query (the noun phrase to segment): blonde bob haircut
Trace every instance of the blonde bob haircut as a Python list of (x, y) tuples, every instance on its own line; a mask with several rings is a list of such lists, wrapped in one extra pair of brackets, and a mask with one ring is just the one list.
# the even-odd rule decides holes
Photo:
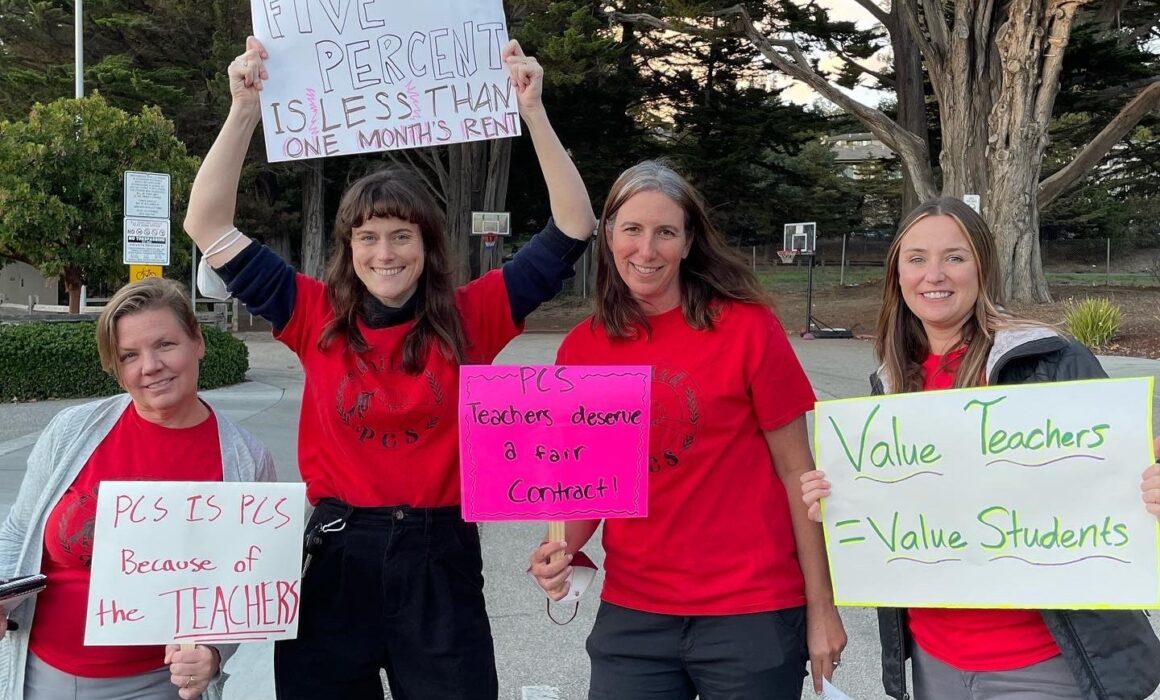
[(930, 344), (921, 321), (906, 304), (901, 291), (899, 273), (901, 246), (909, 230), (919, 221), (932, 216), (949, 217), (965, 236), (976, 265), (979, 292), (971, 313), (963, 320), (959, 347), (967, 347), (955, 379), (954, 388), (986, 385), (985, 369), (996, 331), (1008, 328), (1042, 324), (1013, 316), (1002, 307), (1004, 286), (993, 236), (983, 218), (957, 197), (942, 197), (922, 203), (902, 221), (888, 252), (885, 267), (884, 295), (879, 317), (875, 351), (891, 393), (922, 391), (924, 381), (922, 364), (930, 352)]
[(199, 339), (201, 335), (195, 313), (184, 287), (175, 281), (157, 277), (153, 277), (121, 287), (109, 301), (98, 318), (96, 331), (98, 352), (103, 369), (119, 381), (118, 342), (116, 334), (116, 326), (119, 319), (148, 310), (165, 309), (171, 311), (190, 339)]

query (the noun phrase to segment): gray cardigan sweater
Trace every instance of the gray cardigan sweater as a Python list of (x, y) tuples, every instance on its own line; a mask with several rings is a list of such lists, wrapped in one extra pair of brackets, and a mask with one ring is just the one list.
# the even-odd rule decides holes
[[(48, 515), (129, 405), (131, 398), (124, 394), (61, 410), (52, 420), (37, 441), (28, 459), (27, 471), (15, 503), (0, 529), (0, 578), (30, 575), (40, 571), (43, 548), (43, 533)], [(263, 444), (231, 420), (215, 412), (217, 421), (225, 481), (276, 481), (273, 458)], [(19, 631), (9, 631), (0, 643), (0, 700), (22, 700), (30, 631), (35, 611), (34, 596), (9, 612), (9, 617), (20, 625)], [(220, 698), (226, 674), (221, 672), (202, 696), (211, 700)], [(236, 645), (218, 645), (223, 663), (236, 650)]]

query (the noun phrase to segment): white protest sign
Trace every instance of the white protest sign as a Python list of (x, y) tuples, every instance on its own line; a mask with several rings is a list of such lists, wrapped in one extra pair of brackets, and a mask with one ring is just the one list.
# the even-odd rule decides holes
[(139, 218), (125, 217), (123, 223), (123, 264), (170, 265), (170, 219)]
[(500, 55), (508, 37), (501, 0), (446, 0), (402, 3), (395, 0), (251, 0), (254, 34), (266, 46), (268, 75), (261, 94), (267, 157), (271, 162), (475, 141), (520, 135), (516, 94)]
[(148, 482), (105, 481), (100, 484), (86, 623), (85, 645), (207, 644), (288, 639), (297, 635), (305, 489), (302, 483)]
[(815, 418), (816, 463), (832, 484), (832, 495), (823, 502), (824, 528), (837, 603), (864, 606), (1086, 609), (1160, 607), (1160, 561), (1157, 520), (1145, 510), (1140, 491), (1141, 475), (1152, 458), (1151, 413), (1152, 377), (928, 392), (817, 403)]

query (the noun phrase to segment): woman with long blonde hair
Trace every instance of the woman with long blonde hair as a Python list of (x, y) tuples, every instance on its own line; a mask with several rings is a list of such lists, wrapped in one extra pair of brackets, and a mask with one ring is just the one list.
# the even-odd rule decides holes
[[(944, 197), (922, 204), (903, 221), (887, 255), (884, 295), (875, 347), (881, 366), (870, 379), (874, 395), (990, 385), (1105, 378), (1105, 371), (1087, 348), (1047, 325), (1015, 316), (1002, 307), (1003, 284), (993, 237), (981, 216), (957, 198)], [(1143, 613), (1131, 611), (1023, 610), (1018, 609), (879, 609), (884, 687), (889, 696), (907, 698), (905, 658), (912, 658), (915, 700), (1080, 699), (1143, 699), (1160, 683), (1160, 644)], [(803, 497), (812, 519), (820, 520), (820, 500), (831, 493), (823, 472), (816, 471), (802, 476)], [(1160, 466), (1146, 470), (1141, 488), (1149, 511), (1160, 516)]]

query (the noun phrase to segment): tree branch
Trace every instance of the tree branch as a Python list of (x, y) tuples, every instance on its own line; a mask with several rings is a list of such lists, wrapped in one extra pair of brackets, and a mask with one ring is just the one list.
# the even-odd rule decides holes
[[(806, 84), (824, 97), (859, 119), (886, 145), (898, 154), (911, 177), (920, 199), (925, 200), (938, 196), (933, 171), (930, 164), (928, 147), (924, 140), (899, 125), (879, 110), (864, 105), (843, 92), (815, 71), (800, 47), (793, 41), (770, 39), (757, 30), (744, 6), (737, 5), (715, 12), (717, 16), (733, 15), (733, 32), (749, 39), (758, 50), (781, 72)], [(662, 20), (647, 14), (626, 14), (613, 12), (608, 15), (615, 22), (633, 22), (680, 33), (703, 35), (705, 30), (687, 23)], [(775, 46), (786, 50), (788, 57), (776, 51)]]
[[(889, 31), (893, 31), (891, 19), (889, 12), (881, 8), (872, 0), (853, 0), (859, 5), (872, 15), (878, 21), (884, 25)], [(891, 0), (894, 2), (900, 2), (906, 0)]]
[(835, 44), (832, 40), (827, 38), (825, 42), (828, 48), (842, 60), (864, 73), (873, 77), (883, 85), (892, 88), (896, 88), (896, 84), (894, 80), (884, 73), (870, 69), (848, 54)]
[(905, 30), (909, 32), (923, 57), (927, 69), (930, 74), (932, 86), (937, 90), (942, 83), (942, 77), (945, 72), (945, 64), (947, 53), (947, 47), (945, 43), (939, 44), (933, 41), (924, 30), (919, 20), (917, 9), (912, 0), (894, 0), (898, 5), (900, 17)]
[[(950, 44), (950, 31), (943, 15), (943, 4), (941, 0), (922, 0), (923, 17), (925, 22), (927, 35), (935, 46), (945, 49)], [(956, 0), (956, 4), (963, 2), (970, 2), (974, 0)]]
[(1038, 206), (1042, 209), (1052, 202), (1089, 172), (1145, 115), (1160, 106), (1160, 78), (1143, 90), (1117, 114), (1115, 118), (1064, 167), (1040, 183), (1038, 190)]
[(2, 267), (4, 262), (12, 261), (13, 262), (22, 262), (26, 264), (33, 265), (33, 263), (27, 258), (0, 247), (0, 267)]
[(1043, 61), (1040, 71), (1040, 78), (1034, 106), (1034, 119), (1042, 124), (1050, 123), (1059, 86), (1059, 77), (1062, 70), (1064, 55), (1071, 31), (1077, 6), (1071, 3), (1064, 3), (1060, 6), (1046, 9), (1054, 14), (1050, 21), (1046, 35), (1042, 40), (1046, 44), (1042, 48)]

